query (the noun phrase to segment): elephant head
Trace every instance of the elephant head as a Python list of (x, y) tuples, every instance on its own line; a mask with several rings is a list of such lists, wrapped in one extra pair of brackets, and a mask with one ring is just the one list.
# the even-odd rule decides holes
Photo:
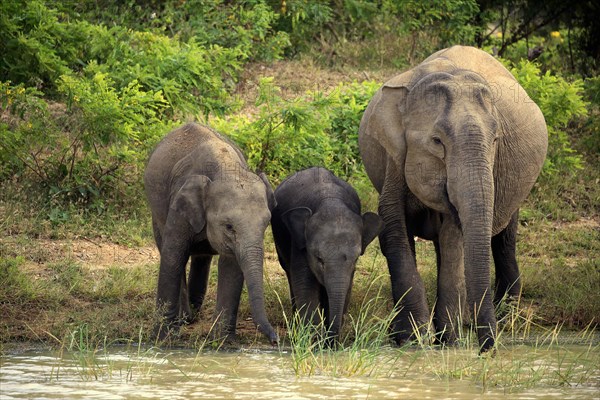
[[(480, 321), (490, 321), (494, 320), (493, 307), (477, 307), (481, 304), (491, 304), (489, 291), (491, 254), (490, 244), (494, 226), (494, 172), (498, 141), (501, 134), (499, 116), (494, 104), (493, 93), (484, 80), (473, 72), (460, 71), (452, 74), (444, 72), (433, 73), (420, 80), (405, 97), (405, 102), (399, 104), (400, 112), (405, 116), (404, 123), (406, 146), (405, 173), (407, 186), (425, 205), (444, 214), (451, 214), (462, 229), (464, 248), (464, 260), (469, 308)], [(484, 343), (490, 330), (484, 329), (480, 338)]]
[(305, 250), (310, 269), (318, 281), (325, 289), (327, 296), (327, 304), (322, 304), (326, 312), (325, 316), (330, 338), (334, 339), (338, 336), (342, 323), (343, 317), (349, 302), (355, 268), (359, 256), (363, 254), (367, 246), (379, 233), (382, 229), (383, 223), (378, 215), (370, 212), (360, 215), (334, 201), (322, 205), (314, 212), (308, 207), (300, 207), (290, 210), (283, 215), (284, 222), (295, 239), (299, 248)]

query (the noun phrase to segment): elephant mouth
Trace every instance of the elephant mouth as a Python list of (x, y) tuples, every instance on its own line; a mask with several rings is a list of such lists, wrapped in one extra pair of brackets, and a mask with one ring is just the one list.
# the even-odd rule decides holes
[(447, 186), (446, 182), (444, 185), (443, 198), (444, 202), (456, 225), (462, 230), (461, 223), (458, 211), (454, 205), (452, 203), (449, 198), (447, 187)]

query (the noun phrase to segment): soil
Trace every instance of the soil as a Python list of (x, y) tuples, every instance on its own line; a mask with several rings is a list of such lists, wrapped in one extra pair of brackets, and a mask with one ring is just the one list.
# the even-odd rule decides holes
[(267, 64), (261, 63), (255, 63), (246, 67), (236, 87), (236, 94), (245, 102), (244, 113), (249, 114), (254, 114), (256, 110), (253, 105), (258, 93), (260, 79), (272, 76), (274, 85), (280, 89), (279, 95), (285, 99), (292, 99), (308, 91), (317, 91), (325, 93), (329, 93), (341, 83), (347, 82), (373, 80), (383, 83), (397, 72), (384, 70), (376, 71), (358, 71), (354, 69), (324, 69), (310, 60), (283, 60)]
[(81, 239), (77, 240), (62, 241), (50, 240), (40, 240), (36, 241), (36, 246), (48, 255), (47, 262), (55, 262), (65, 258), (72, 259), (78, 262), (84, 266), (91, 269), (97, 269), (106, 268), (115, 265), (123, 266), (151, 264), (159, 262), (159, 254), (156, 246), (148, 246), (132, 248), (118, 244), (102, 241), (98, 241), (87, 239)]

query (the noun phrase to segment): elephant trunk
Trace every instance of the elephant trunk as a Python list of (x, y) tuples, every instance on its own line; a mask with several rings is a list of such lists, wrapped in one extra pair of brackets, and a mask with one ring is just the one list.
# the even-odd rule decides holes
[(352, 276), (337, 276), (326, 284), (328, 301), (328, 307), (327, 324), (329, 339), (333, 341), (338, 340), (339, 335), (343, 321), (343, 317), (349, 300), (352, 283)]
[(278, 343), (278, 336), (268, 320), (266, 313), (264, 299), (263, 276), (263, 255), (264, 253), (262, 245), (245, 247), (237, 256), (238, 262), (240, 266), (246, 283), (253, 321), (257, 327), (269, 340), (274, 345)]
[(454, 185), (449, 178), (448, 187), (449, 199), (457, 211), (463, 234), (465, 275), (467, 291), (467, 302), (469, 309), (476, 321), (479, 344), (482, 352), (489, 350), (493, 347), (496, 321), (492, 299), (490, 283), (491, 243), (493, 222), (494, 196), (493, 163), (484, 156), (478, 159), (465, 157), (466, 161), (460, 164), (456, 171)]

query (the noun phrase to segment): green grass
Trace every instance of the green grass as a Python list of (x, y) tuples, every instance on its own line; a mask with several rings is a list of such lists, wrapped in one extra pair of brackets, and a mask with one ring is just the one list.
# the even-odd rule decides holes
[[(0, 240), (0, 286), (4, 289), (0, 294), (0, 309), (6, 317), (1, 321), (2, 342), (27, 341), (51, 341), (48, 336), (62, 337), (64, 332), (77, 325), (88, 324), (88, 329), (113, 339), (137, 337), (140, 328), (146, 333), (152, 324), (158, 265), (154, 262), (149, 264), (129, 265), (116, 263), (105, 267), (94, 267), (71, 255), (56, 261), (54, 250), (30, 244), (32, 240), (24, 235)], [(600, 253), (600, 233), (593, 223), (558, 223), (548, 220), (535, 220), (520, 228), (518, 243), (518, 258), (521, 265), (523, 288), (520, 306), (540, 326), (564, 325), (565, 329), (581, 329), (598, 323), (596, 318), (600, 313), (600, 296), (595, 288), (600, 287), (600, 267), (594, 255)], [(357, 334), (352, 332), (352, 322), (358, 323), (364, 316), (364, 310), (368, 307), (370, 316), (384, 320), (392, 309), (389, 278), (384, 258), (375, 241), (359, 260), (353, 288), (352, 299), (342, 333), (350, 338), (358, 338)], [(272, 323), (284, 334), (287, 326), (283, 313), (292, 314), (287, 280), (277, 261), (269, 231), (266, 241), (265, 291), (267, 310)], [(416, 248), (419, 269), (423, 278), (431, 307), (435, 299), (436, 276), (435, 257), (432, 243), (418, 240)], [(212, 268), (207, 299), (201, 317), (205, 322), (185, 328), (181, 340), (185, 343), (194, 345), (209, 327), (216, 296), (216, 268)], [(245, 323), (251, 317), (246, 295), (244, 290), (240, 307), (239, 321), (243, 323), (242, 336), (251, 341), (259, 340), (251, 323)]]
[[(599, 338), (594, 324), (574, 330), (565, 328), (566, 323), (549, 324), (540, 318), (526, 299), (507, 308), (499, 324), (498, 349), (494, 356), (478, 357), (476, 334), (465, 327), (458, 344), (453, 347), (432, 346), (432, 333), (424, 334), (415, 343), (399, 348), (392, 346), (387, 337), (388, 328), (393, 317), (390, 312), (389, 283), (378, 249), (375, 245), (361, 262), (350, 311), (345, 320), (339, 347), (330, 349), (319, 334), (325, 328), (302, 325), (290, 312), (288, 300), (275, 291), (267, 291), (268, 311), (273, 320), (283, 319), (284, 324), (277, 327), (282, 335), (281, 352), (283, 368), (298, 377), (322, 376), (341, 377), (363, 376), (382, 378), (425, 376), (448, 382), (457, 380), (471, 382), (483, 390), (503, 388), (509, 393), (535, 387), (556, 387), (597, 384)], [(162, 362), (170, 362), (164, 352), (160, 352), (149, 339), (154, 309), (155, 264), (144, 267), (111, 267), (101, 271), (94, 271), (72, 262), (51, 265), (45, 279), (29, 279), (22, 259), (2, 260), (1, 284), (8, 290), (0, 301), (1, 309), (14, 312), (18, 305), (28, 308), (21, 319), (9, 314), (2, 324), (4, 345), (14, 345), (14, 340), (25, 340), (29, 343), (44, 343), (55, 348), (68, 365), (74, 365), (81, 380), (109, 379), (116, 376), (125, 376), (127, 381), (151, 378), (161, 371), (158, 364), (147, 361), (149, 357), (163, 357)], [(205, 310), (202, 322), (186, 328), (172, 344), (197, 351), (198, 357), (223, 346), (223, 342), (213, 342), (211, 334), (210, 310)], [(250, 349), (269, 349), (251, 326), (233, 347)], [(110, 358), (115, 344), (120, 346), (118, 351), (127, 355), (129, 361), (124, 365)], [(285, 279), (271, 276), (271, 289), (287, 290)], [(20, 331), (5, 321), (25, 322), (26, 330)], [(52, 374), (58, 380), (67, 373), (58, 367)], [(182, 367), (182, 378), (186, 376), (190, 367)], [(244, 321), (247, 311), (242, 311), (239, 321)], [(7, 303), (8, 298), (14, 299), (12, 305)], [(194, 370), (201, 370), (199, 363)]]

